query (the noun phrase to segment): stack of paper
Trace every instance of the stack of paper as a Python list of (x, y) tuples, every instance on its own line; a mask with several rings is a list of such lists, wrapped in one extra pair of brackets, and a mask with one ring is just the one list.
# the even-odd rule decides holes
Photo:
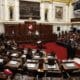
[(3, 61), (3, 59), (0, 59), (0, 63), (4, 62)]
[(53, 59), (53, 56), (49, 56), (47, 57)]
[(48, 68), (56, 68), (56, 65), (48, 65)]
[(17, 61), (10, 61), (9, 63), (14, 65), (17, 64)]
[(10, 56), (17, 56), (17, 53), (14, 53)]
[(73, 63), (69, 63), (65, 64), (67, 67), (75, 67), (75, 64)]
[(40, 56), (34, 56), (34, 58), (40, 58)]
[(28, 63), (27, 66), (28, 67), (35, 67), (37, 65), (35, 64)]
[(27, 55), (22, 55), (23, 58), (27, 57), (25, 56)]
[(80, 63), (80, 59), (78, 58), (74, 58), (74, 62), (78, 63), (79, 65)]

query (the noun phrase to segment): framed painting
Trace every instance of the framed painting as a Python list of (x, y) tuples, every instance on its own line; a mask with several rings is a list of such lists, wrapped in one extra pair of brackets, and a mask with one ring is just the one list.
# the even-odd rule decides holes
[(59, 6), (56, 6), (55, 9), (55, 18), (58, 19), (63, 19), (63, 7)]

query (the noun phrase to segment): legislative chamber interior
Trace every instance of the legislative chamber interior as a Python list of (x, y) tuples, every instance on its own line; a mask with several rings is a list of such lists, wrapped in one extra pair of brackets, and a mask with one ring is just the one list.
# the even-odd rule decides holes
[(80, 80), (80, 0), (0, 0), (0, 80)]

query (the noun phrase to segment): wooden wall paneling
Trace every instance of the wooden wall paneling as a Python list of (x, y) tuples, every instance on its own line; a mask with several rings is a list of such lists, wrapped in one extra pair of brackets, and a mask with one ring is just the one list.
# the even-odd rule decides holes
[[(29, 42), (34, 43), (38, 41), (38, 40), (47, 41), (55, 41), (56, 40), (56, 36), (53, 34), (52, 29), (52, 25), (44, 24), (40, 23), (40, 24), (35, 23), (37, 22), (27, 22), (29, 21), (26, 22), (22, 24), (23, 23), (17, 24), (5, 24), (5, 31), (6, 35), (10, 38), (14, 38), (17, 42), (24, 42), (31, 43)], [(36, 30), (39, 32), (39, 35), (37, 35), (35, 34)], [(32, 29), (29, 29), (29, 26), (32, 26)], [(33, 33), (29, 34), (29, 32), (30, 31)]]
[(27, 35), (28, 35), (29, 31), (27, 26), (29, 25), (25, 24), (24, 25), (24, 34)]
[(5, 34), (7, 37), (10, 33), (9, 30), (8, 26), (9, 27), (6, 23), (4, 26), (5, 26)]
[(18, 27), (19, 34), (17, 35), (22, 35), (22, 29), (21, 31), (22, 27), (21, 29), (21, 24), (19, 24)]
[(13, 35), (14, 36), (16, 31), (15, 30), (15, 25), (11, 24), (13, 25), (9, 25), (10, 30), (9, 28), (10, 34), (8, 35)]
[(19, 28), (19, 35), (24, 36), (25, 34), (25, 28), (24, 24), (18, 24), (20, 25)]
[(19, 35), (19, 26), (18, 25), (20, 24), (15, 24), (14, 26), (13, 24), (14, 34), (15, 36)]
[(6, 28), (5, 26), (5, 30), (6, 36), (7, 36), (12, 34), (12, 30), (11, 25), (7, 24), (9, 25), (5, 24)]

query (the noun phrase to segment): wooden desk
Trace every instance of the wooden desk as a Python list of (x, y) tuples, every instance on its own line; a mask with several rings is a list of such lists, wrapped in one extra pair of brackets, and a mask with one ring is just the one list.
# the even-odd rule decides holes
[(34, 59), (27, 59), (27, 63), (38, 63), (38, 60)]
[(15, 69), (20, 68), (18, 67), (22, 64), (20, 62), (11, 60), (12, 61), (10, 61), (4, 66), (11, 68), (17, 68)]
[(7, 80), (7, 76), (2, 72), (0, 72), (0, 80)]
[(47, 64), (45, 64), (45, 70), (56, 70), (54, 71), (58, 70), (56, 71), (60, 70), (58, 64), (51, 65)]
[[(50, 80), (52, 80), (52, 78), (57, 78), (61, 78), (62, 74), (60, 69), (59, 68), (58, 64), (56, 63), (53, 65), (45, 64), (45, 68), (46, 72), (45, 70), (46, 74), (45, 73), (46, 77), (50, 77)], [(56, 80), (57, 80), (58, 79), (56, 79)]]
[(38, 63), (27, 62), (26, 64), (25, 62), (26, 67), (30, 70), (37, 70), (38, 68)]
[(80, 68), (76, 63), (72, 62), (63, 62), (62, 65), (64, 69), (64, 70), (68, 71), (69, 69), (70, 71), (73, 70), (80, 69)]
[(78, 61), (80, 60), (74, 59), (76, 60), (72, 59), (74, 60), (67, 60), (63, 62), (62, 61), (63, 71), (63, 76), (66, 77), (70, 78), (68, 77), (73, 78), (75, 79), (75, 78), (80, 76), (80, 67), (77, 62)]

